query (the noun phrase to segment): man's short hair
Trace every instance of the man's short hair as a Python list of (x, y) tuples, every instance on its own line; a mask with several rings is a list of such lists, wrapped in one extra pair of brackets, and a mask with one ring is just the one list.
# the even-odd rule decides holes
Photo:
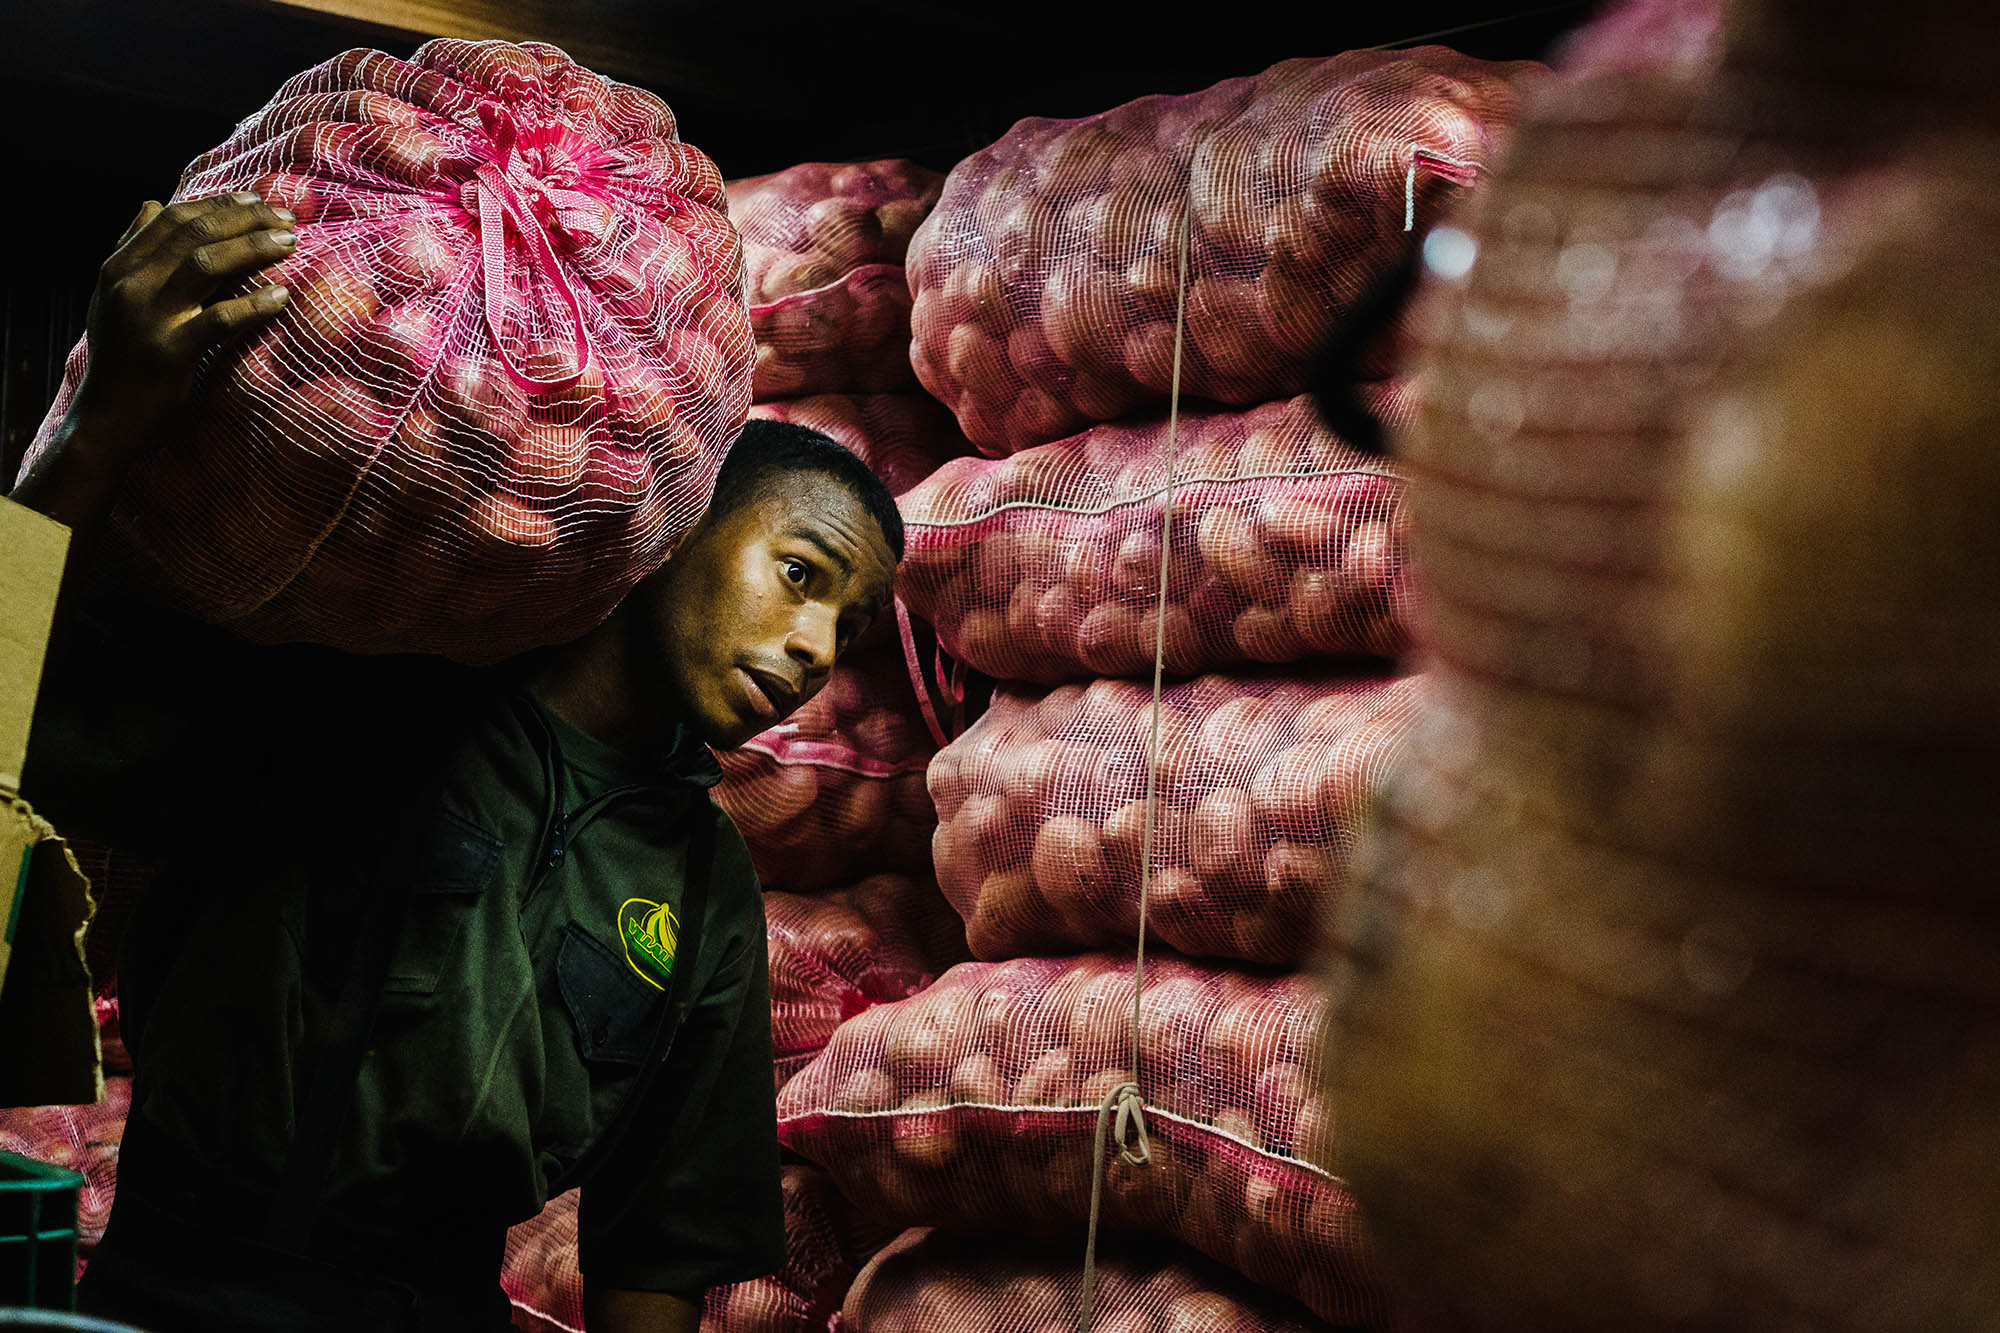
[(787, 474), (805, 472), (821, 473), (846, 487), (877, 522), (897, 562), (904, 554), (904, 530), (899, 510), (885, 484), (859, 457), (821, 432), (793, 423), (756, 419), (750, 420), (733, 442), (716, 477), (710, 511), (721, 516), (767, 493), (767, 488)]

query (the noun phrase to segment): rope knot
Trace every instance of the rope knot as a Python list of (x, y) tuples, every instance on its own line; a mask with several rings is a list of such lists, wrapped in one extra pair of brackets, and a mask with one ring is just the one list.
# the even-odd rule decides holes
[[(1150, 1146), (1140, 1090), (1136, 1083), (1128, 1082), (1112, 1088), (1100, 1108), (1100, 1140), (1104, 1116), (1115, 1112), (1115, 1121), (1112, 1132), (1123, 1160), (1134, 1167), (1150, 1164)], [(1137, 1150), (1133, 1150), (1132, 1139), (1135, 1132), (1137, 1137)]]
[[(1096, 1272), (1096, 1249), (1105, 1173), (1105, 1150), (1108, 1137), (1115, 1134), (1122, 1159), (1132, 1166), (1150, 1165), (1150, 1145), (1147, 1133), (1140, 1090), (1136, 1082), (1124, 1082), (1110, 1089), (1100, 1104), (1093, 1153), (1093, 1170), (1089, 1225), (1077, 1325), (1079, 1333), (1088, 1333), (1093, 1320)], [(1131, 1147), (1134, 1132), (1137, 1136), (1137, 1150)]]

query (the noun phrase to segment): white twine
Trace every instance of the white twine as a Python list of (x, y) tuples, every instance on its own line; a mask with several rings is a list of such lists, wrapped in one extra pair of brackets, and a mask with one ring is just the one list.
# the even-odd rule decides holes
[(1150, 886), (1152, 880), (1160, 749), (1165, 634), (1177, 445), (1192, 218), (1191, 188), (1184, 205), (1179, 254), (1179, 276), (1166, 457), (1166, 483), (1162, 490), (1161, 543), (1148, 769), (1143, 830), (1131, 1039), (1133, 1081), (1111, 1088), (1100, 1107), (1094, 1144), (1091, 1206), (1077, 1325), (1078, 1333), (1090, 1333), (1094, 1315), (1097, 1238), (1106, 1168), (1105, 1149), (1108, 1133), (1115, 1132), (1123, 1161), (1135, 1167), (1149, 1166), (1151, 1158), (1139, 1080), (1141, 1073), (1141, 1013)]

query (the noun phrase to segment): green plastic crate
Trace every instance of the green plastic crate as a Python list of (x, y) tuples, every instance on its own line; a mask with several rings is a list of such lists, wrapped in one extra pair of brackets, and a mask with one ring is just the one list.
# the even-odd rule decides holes
[(78, 1204), (83, 1178), (78, 1173), (10, 1152), (0, 1151), (0, 1306), (73, 1310), (78, 1234)]

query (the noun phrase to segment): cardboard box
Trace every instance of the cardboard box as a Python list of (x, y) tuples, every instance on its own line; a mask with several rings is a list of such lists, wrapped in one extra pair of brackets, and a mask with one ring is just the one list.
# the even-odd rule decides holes
[(67, 527), (8, 500), (0, 499), (0, 662), (0, 793), (18, 794), (41, 675), (69, 542)]
[(88, 885), (63, 839), (33, 811), (20, 792), (21, 774), (69, 539), (68, 528), (0, 497), (0, 1106), (92, 1102), (102, 1097), (101, 1057), (83, 939), (94, 909)]
[(64, 840), (17, 797), (0, 809), (0, 864), (19, 864), (8, 908), (10, 942), (6, 976), (0, 980), (0, 1107), (92, 1103), (103, 1098), (101, 1054), (91, 980), (84, 954), (84, 936), (95, 911), (89, 885)]

